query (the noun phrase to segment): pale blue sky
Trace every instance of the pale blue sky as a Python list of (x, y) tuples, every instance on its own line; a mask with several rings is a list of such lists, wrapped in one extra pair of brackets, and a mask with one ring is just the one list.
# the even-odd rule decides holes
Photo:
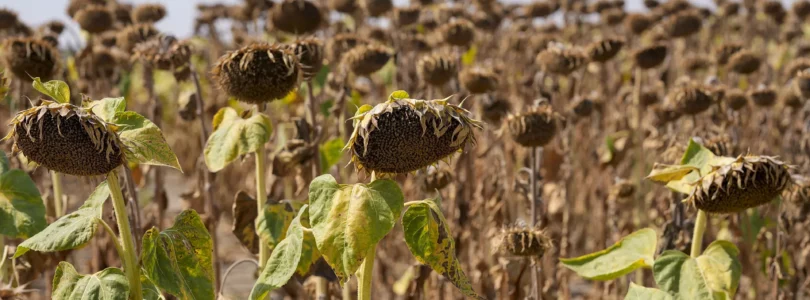
[[(121, 2), (130, 3), (135, 5), (143, 3), (161, 3), (167, 7), (168, 16), (156, 25), (161, 31), (183, 37), (189, 36), (193, 29), (193, 20), (196, 14), (196, 3), (213, 3), (218, 2), (232, 4), (243, 2), (240, 0), (122, 0)], [(75, 24), (66, 14), (65, 10), (67, 6), (68, 0), (0, 0), (0, 6), (14, 10), (29, 25), (36, 26), (53, 19), (58, 19), (76, 28)], [(626, 0), (629, 10), (638, 10), (642, 8), (642, 0)], [(703, 6), (712, 6), (712, 0), (693, 0), (693, 3)], [(397, 5), (406, 5), (408, 0), (394, 0)], [(531, 0), (509, 0), (505, 2), (528, 2)], [(784, 3), (790, 3), (792, 0), (783, 0)]]

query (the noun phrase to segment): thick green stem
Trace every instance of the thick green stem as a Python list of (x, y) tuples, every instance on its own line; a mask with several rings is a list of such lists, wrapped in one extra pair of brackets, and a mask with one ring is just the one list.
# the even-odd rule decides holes
[(113, 206), (118, 226), (121, 242), (123, 246), (123, 253), (121, 258), (123, 262), (126, 276), (129, 282), (130, 292), (130, 299), (143, 299), (140, 278), (140, 270), (137, 258), (137, 253), (135, 248), (133, 235), (130, 227), (129, 218), (118, 178), (118, 172), (115, 170), (108, 174), (107, 179), (113, 202)]
[(698, 214), (696, 220), (693, 234), (692, 238), (691, 255), (692, 258), (696, 258), (701, 254), (703, 237), (705, 232), (708, 217), (706, 212), (702, 210), (698, 210)]
[(373, 274), (373, 270), (374, 262), (376, 254), (376, 244), (368, 252), (359, 272), (357, 273), (358, 281), (358, 294), (357, 300), (371, 300), (371, 291)]
[[(258, 213), (264, 212), (267, 195), (266, 194), (266, 158), (264, 145), (255, 152), (256, 158), (256, 198)], [(262, 270), (270, 254), (269, 248), (263, 243), (259, 243), (259, 269)]]
[(62, 180), (62, 175), (55, 171), (51, 171), (51, 178), (52, 178), (54, 206), (55, 216), (58, 220), (64, 213), (62, 202), (63, 198)]

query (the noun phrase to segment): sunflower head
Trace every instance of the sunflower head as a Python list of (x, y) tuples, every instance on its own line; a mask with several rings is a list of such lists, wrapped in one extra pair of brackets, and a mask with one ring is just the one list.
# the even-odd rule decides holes
[(67, 174), (81, 176), (92, 176), (106, 174), (118, 167), (124, 162), (124, 147), (117, 134), (115, 125), (107, 123), (88, 109), (68, 104), (64, 104), (43, 100), (43, 104), (20, 112), (9, 122), (12, 129), (7, 138), (13, 140), (13, 151), (22, 153), (30, 160), (51, 170)]
[(789, 166), (773, 157), (748, 155), (738, 157), (730, 163), (714, 167), (714, 170), (704, 176), (697, 181), (693, 192), (686, 200), (699, 209), (712, 213), (734, 213), (766, 204), (781, 194), (793, 182), (789, 173)]
[(352, 160), (358, 169), (380, 173), (409, 173), (433, 165), (464, 149), (468, 144), (475, 143), (475, 136), (473, 130), (482, 128), (481, 123), (469, 117), (470, 113), (461, 107), (447, 103), (449, 99), (429, 100), (410, 99), (406, 92), (399, 91), (392, 94), (389, 100), (372, 107), (365, 104), (354, 118), (355, 122), (354, 130), (348, 143), (345, 148), (352, 150)]

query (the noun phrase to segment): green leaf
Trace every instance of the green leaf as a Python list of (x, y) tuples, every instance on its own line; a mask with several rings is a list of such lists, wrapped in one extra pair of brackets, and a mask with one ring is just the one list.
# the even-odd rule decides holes
[(250, 295), (250, 299), (265, 299), (271, 291), (277, 289), (286, 284), (295, 273), (302, 254), (302, 246), (304, 238), (304, 234), (301, 223), (301, 216), (309, 206), (304, 206), (292, 221), (287, 232), (287, 236), (273, 250), (264, 269), (257, 280), (256, 284), (253, 288)]
[(715, 241), (706, 250), (704, 254), (695, 259), (679, 251), (666, 251), (656, 261), (654, 267), (654, 276), (657, 283), (662, 289), (673, 295), (678, 299), (733, 299), (738, 285), (741, 272), (741, 265), (737, 259), (738, 251), (734, 245), (727, 241)]
[(718, 240), (708, 246), (702, 255), (697, 258), (697, 263), (710, 289), (723, 295), (722, 299), (733, 299), (738, 286), (741, 273), (741, 265), (738, 259), (739, 251), (735, 245), (727, 241)]
[(255, 152), (266, 143), (270, 140), (272, 127), (269, 118), (263, 114), (256, 114), (249, 118), (245, 119), (241, 118), (234, 109), (227, 107), (220, 110), (215, 117), (216, 124), (215, 129), (209, 138), (204, 151), (205, 160), (206, 164), (211, 172), (216, 172), (221, 170), (238, 157)]
[(667, 187), (675, 191), (686, 194), (690, 194), (694, 188), (693, 183), (699, 180), (702, 176), (707, 174), (712, 171), (713, 166), (718, 166), (732, 162), (734, 158), (728, 157), (716, 156), (708, 149), (691, 139), (681, 160), (681, 165), (691, 167), (695, 170), (676, 179), (668, 182)]
[(410, 205), (405, 212), (402, 221), (405, 241), (411, 252), (419, 262), (427, 265), (450, 280), (465, 296), (480, 299), (484, 299), (473, 290), (471, 283), (461, 268), (459, 261), (455, 256), (455, 243), (440, 208), (432, 201), (426, 200)]
[(148, 300), (165, 300), (165, 298), (162, 294), (158, 288), (150, 279), (141, 273), (140, 282), (141, 280), (142, 293), (143, 299)]
[(28, 174), (21, 170), (12, 170), (8, 171), (8, 162), (5, 158), (5, 154), (0, 157), (0, 234), (14, 238), (28, 238), (40, 232), (46, 227), (47, 223), (45, 216), (45, 208), (40, 194), (35, 184)]
[(410, 96), (406, 91), (402, 90), (396, 90), (398, 91), (394, 91), (389, 97), (389, 102), (390, 100), (405, 99), (410, 98)]
[(47, 82), (43, 84), (38, 76), (33, 81), (33, 87), (38, 91), (50, 97), (55, 101), (59, 103), (70, 103), (70, 90), (68, 86), (65, 82), (57, 80), (52, 80)]
[(664, 291), (658, 289), (652, 288), (648, 288), (643, 286), (637, 285), (631, 281), (627, 296), (623, 299), (628, 300), (673, 300), (674, 298), (669, 294)]
[(115, 113), (113, 123), (119, 127), (118, 133), (122, 142), (126, 147), (126, 158), (131, 163), (172, 167), (178, 170), (182, 171), (177, 158), (166, 141), (160, 129), (152, 122), (136, 112), (127, 111)]
[(114, 123), (116, 114), (125, 112), (126, 110), (127, 103), (124, 97), (120, 97), (116, 98), (106, 98), (99, 100), (93, 101), (87, 106), (90, 107), (93, 114), (97, 115), (105, 121), (110, 123)]
[(58, 264), (53, 279), (53, 288), (52, 299), (59, 299), (84, 300), (127, 300), (129, 296), (130, 290), (127, 279), (123, 271), (117, 268), (108, 268), (92, 275), (80, 275), (70, 263), (63, 261)]
[(560, 261), (564, 266), (572, 270), (582, 277), (593, 280), (610, 280), (622, 276), (642, 267), (648, 268), (652, 266), (654, 262), (654, 257), (657, 247), (657, 235), (654, 229), (646, 228), (632, 233), (626, 236), (610, 247), (604, 250), (578, 257), (565, 259), (561, 258)]
[(158, 287), (181, 299), (214, 299), (214, 291), (213, 284), (214, 276), (212, 258), (213, 245), (209, 234), (197, 213), (193, 210), (186, 210), (178, 215), (173, 226), (161, 232), (154, 227), (146, 232), (143, 239), (143, 248), (141, 258), (145, 273)]
[(328, 264), (332, 267), (341, 283), (345, 283), (349, 275), (355, 273), (364, 260), (367, 253), (373, 247), (392, 229), (400, 215), (403, 205), (403, 195), (398, 185), (393, 180), (377, 180), (367, 185), (363, 184), (345, 185), (338, 184), (331, 175), (326, 174), (315, 178), (310, 184), (309, 196), (310, 200), (310, 223), (319, 250)]
[[(296, 273), (302, 276), (306, 275), (309, 271), (310, 267), (322, 256), (317, 247), (316, 241), (311, 231), (304, 232), (304, 238), (301, 253), (301, 257), (298, 264), (296, 269)], [(304, 217), (308, 218), (308, 212)]]
[(667, 183), (671, 181), (679, 180), (685, 176), (693, 171), (699, 170), (699, 168), (693, 166), (685, 165), (670, 165), (655, 163), (653, 169), (650, 173), (646, 178), (650, 180), (658, 182)]
[(265, 205), (265, 209), (264, 213), (258, 215), (255, 220), (256, 231), (261, 241), (270, 246), (271, 249), (280, 243), (285, 237), (287, 233), (287, 229), (295, 217), (295, 212), (292, 206), (287, 203), (274, 203)]
[(342, 138), (338, 137), (330, 140), (326, 142), (320, 146), (321, 170), (322, 174), (328, 172), (330, 168), (339, 162), (343, 153), (342, 150), (345, 143)]
[(77, 210), (60, 218), (35, 235), (25, 241), (18, 246), (15, 254), (15, 258), (20, 256), (31, 250), (42, 252), (49, 252), (62, 251), (81, 247), (91, 240), (94, 235), (98, 226), (99, 222), (103, 222), (102, 217), (102, 210), (104, 202), (109, 198), (110, 193), (106, 180), (98, 185), (82, 206)]
[(10, 164), (6, 155), (5, 152), (1, 151), (0, 152), (0, 175), (1, 175), (11, 169)]
[(328, 118), (330, 115), (331, 108), (334, 106), (334, 102), (333, 98), (328, 100), (324, 101), (320, 104), (320, 111), (323, 116)]

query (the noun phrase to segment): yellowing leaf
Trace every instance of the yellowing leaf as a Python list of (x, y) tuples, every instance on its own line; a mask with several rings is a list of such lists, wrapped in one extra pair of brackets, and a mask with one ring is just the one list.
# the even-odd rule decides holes
[(302, 254), (302, 248), (304, 240), (304, 234), (301, 223), (301, 217), (309, 207), (305, 205), (291, 222), (285, 238), (273, 250), (267, 262), (250, 294), (250, 300), (266, 299), (270, 292), (281, 287), (286, 284), (295, 273)]
[(474, 64), (477, 54), (477, 47), (473, 45), (463, 54), (461, 59), (464, 66), (470, 66)]
[(96, 187), (94, 191), (79, 209), (58, 219), (43, 230), (39, 232), (19, 245), (14, 257), (20, 257), (28, 251), (33, 250), (41, 252), (52, 252), (80, 248), (92, 239), (100, 222), (102, 222), (102, 210), (104, 202), (109, 198), (110, 192), (106, 180)]
[(50, 97), (55, 101), (59, 103), (70, 103), (70, 90), (68, 86), (65, 82), (57, 80), (52, 80), (47, 82), (43, 84), (39, 77), (33, 78), (33, 87), (38, 91)]
[(153, 123), (141, 115), (131, 111), (115, 113), (113, 123), (119, 127), (118, 133), (122, 142), (126, 147), (126, 157), (128, 161), (132, 163), (172, 167), (178, 170), (182, 171), (176, 156), (167, 143), (160, 129)]
[(71, 264), (65, 261), (61, 261), (58, 265), (54, 274), (52, 298), (57, 299), (86, 300), (127, 300), (130, 292), (129, 286), (126, 277), (121, 269), (115, 268), (108, 268), (91, 275), (80, 275)]
[(692, 258), (684, 253), (672, 250), (666, 251), (654, 262), (654, 273), (655, 281), (661, 289), (675, 296), (676, 299), (733, 299), (741, 274), (741, 266), (737, 258), (739, 252), (733, 244), (727, 241), (714, 241), (699, 258)]
[(655, 163), (653, 169), (650, 173), (646, 178), (656, 182), (667, 183), (675, 180), (679, 180), (691, 172), (695, 171), (699, 171), (699, 168), (693, 166), (685, 165), (670, 165)]
[(485, 299), (474, 291), (469, 280), (463, 271), (459, 262), (455, 255), (455, 244), (444, 217), (439, 207), (432, 201), (426, 200), (410, 205), (407, 209), (402, 219), (405, 241), (411, 252), (419, 262), (428, 265), (435, 271), (449, 279), (465, 296), (480, 299)]
[(194, 210), (186, 210), (176, 217), (175, 224), (171, 227), (160, 232), (154, 227), (144, 234), (141, 259), (145, 275), (155, 283), (160, 288), (181, 299), (214, 299), (212, 252), (213, 244), (210, 236), (200, 218)]
[(658, 289), (641, 286), (631, 282), (628, 292), (624, 299), (627, 300), (672, 300), (674, 299), (671, 295), (664, 291)]
[(117, 98), (106, 98), (92, 102), (87, 106), (92, 108), (91, 109), (93, 113), (101, 118), (106, 122), (113, 123), (116, 112), (117, 113), (126, 111), (127, 102), (122, 96)]
[(609, 280), (614, 279), (629, 273), (639, 268), (648, 268), (652, 266), (654, 262), (654, 257), (657, 247), (657, 235), (654, 229), (646, 228), (629, 234), (607, 249), (597, 252), (574, 258), (560, 258), (560, 262), (567, 268), (572, 270), (582, 277), (593, 280)]
[(235, 109), (227, 107), (220, 110), (215, 117), (214, 121), (216, 128), (209, 138), (204, 151), (205, 162), (211, 172), (216, 172), (221, 170), (238, 157), (256, 152), (261, 147), (270, 140), (272, 127), (269, 118), (263, 114), (256, 114), (246, 119), (241, 118)]
[(315, 178), (310, 184), (309, 196), (311, 205), (309, 209), (312, 231), (319, 250), (326, 261), (333, 269), (341, 283), (345, 283), (349, 276), (357, 271), (369, 251), (373, 247), (393, 228), (402, 210), (404, 197), (398, 185), (392, 180), (376, 180), (369, 184), (342, 185), (337, 183), (331, 175), (326, 174)]

